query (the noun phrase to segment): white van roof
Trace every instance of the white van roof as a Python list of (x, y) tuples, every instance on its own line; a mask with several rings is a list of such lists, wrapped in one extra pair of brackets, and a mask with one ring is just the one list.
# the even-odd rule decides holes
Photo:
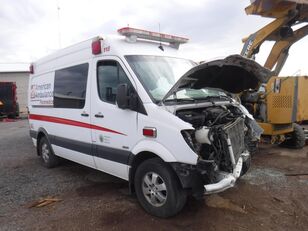
[[(164, 56), (184, 58), (178, 50), (176, 46), (173, 46), (163, 42), (157, 41), (157, 39), (152, 40), (148, 40), (141, 38), (139, 38), (134, 41), (125, 36), (121, 35), (109, 35), (92, 38), (57, 51), (45, 57), (40, 59), (33, 63), (36, 73), (40, 72), (44, 72), (48, 69), (52, 68), (50, 64), (52, 61), (56, 67), (63, 66), (67, 63), (71, 64), (74, 63), (78, 63), (79, 61), (86, 60), (90, 59), (96, 56), (106, 55), (122, 57), (126, 55), (149, 55)], [(92, 41), (100, 39), (102, 52), (98, 55), (92, 55)], [(161, 43), (163, 47), (163, 50), (159, 48)], [(179, 43), (185, 43), (184, 41)], [(67, 56), (71, 56), (68, 59)]]

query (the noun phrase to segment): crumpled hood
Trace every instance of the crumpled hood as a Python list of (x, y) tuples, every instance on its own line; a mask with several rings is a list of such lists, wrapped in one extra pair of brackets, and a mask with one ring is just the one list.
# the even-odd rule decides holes
[(183, 75), (170, 90), (166, 95), (163, 100), (163, 101), (175, 92), (182, 88), (189, 87), (193, 89), (212, 88), (218, 88), (231, 93), (239, 93), (245, 90), (250, 89), (254, 89), (258, 87), (261, 83), (266, 83), (271, 76), (272, 75), (271, 71), (263, 67), (259, 64), (253, 60), (245, 58), (239, 55), (231, 55), (226, 58), (212, 61), (195, 66)]

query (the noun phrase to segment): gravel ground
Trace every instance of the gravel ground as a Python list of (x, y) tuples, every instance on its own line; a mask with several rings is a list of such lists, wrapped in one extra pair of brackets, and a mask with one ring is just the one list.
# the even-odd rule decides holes
[[(236, 187), (220, 194), (205, 197), (201, 202), (190, 198), (186, 207), (178, 216), (168, 219), (159, 219), (146, 214), (140, 207), (135, 197), (127, 194), (128, 190), (126, 182), (111, 176), (68, 161), (64, 162), (60, 167), (53, 169), (45, 169), (37, 156), (28, 133), (28, 120), (20, 120), (15, 122), (0, 123), (0, 230), (134, 230), (259, 230), (307, 230), (308, 224), (308, 175), (292, 176), (285, 176), (291, 173), (308, 173), (308, 146), (301, 150), (294, 150), (282, 149), (275, 146), (263, 145), (253, 157), (253, 166), (249, 173), (239, 181)], [(30, 207), (34, 202), (47, 197), (54, 197), (62, 200), (44, 207), (36, 208)]]

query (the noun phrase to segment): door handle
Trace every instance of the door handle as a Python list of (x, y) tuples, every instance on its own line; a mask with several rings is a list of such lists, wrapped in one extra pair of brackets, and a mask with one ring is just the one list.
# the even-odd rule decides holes
[(88, 113), (84, 112), (80, 114), (82, 115), (80, 116), (88, 117), (90, 115)]
[(104, 118), (104, 115), (100, 113), (93, 115), (97, 118)]

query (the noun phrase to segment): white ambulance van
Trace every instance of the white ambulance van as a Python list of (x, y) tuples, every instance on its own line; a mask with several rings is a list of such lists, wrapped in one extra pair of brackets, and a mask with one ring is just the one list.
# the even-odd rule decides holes
[(178, 49), (180, 44), (185, 43), (189, 40), (181, 37), (126, 27), (118, 30), (120, 35), (95, 38), (58, 51), (32, 64), (30, 70), (29, 94), (28, 98), (30, 134), (44, 165), (49, 168), (58, 165), (61, 157), (118, 177), (128, 181), (131, 192), (135, 192), (142, 207), (151, 214), (160, 217), (168, 217), (177, 214), (185, 205), (188, 193), (198, 197), (208, 194), (220, 192), (234, 186), (236, 180), (248, 170), (250, 163), (250, 152), (255, 146), (262, 131), (248, 112), (240, 103), (232, 98), (232, 93), (239, 93), (245, 89), (254, 88), (269, 77), (270, 72), (253, 61), (236, 55), (198, 65), (181, 54)]

